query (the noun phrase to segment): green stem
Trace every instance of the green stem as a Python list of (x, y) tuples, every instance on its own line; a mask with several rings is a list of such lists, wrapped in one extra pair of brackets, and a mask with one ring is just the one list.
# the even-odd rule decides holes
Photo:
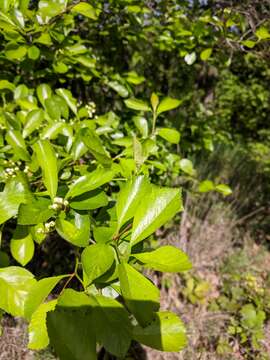
[(152, 135), (156, 134), (155, 133), (156, 125), (157, 115), (155, 110), (153, 113), (152, 131)]

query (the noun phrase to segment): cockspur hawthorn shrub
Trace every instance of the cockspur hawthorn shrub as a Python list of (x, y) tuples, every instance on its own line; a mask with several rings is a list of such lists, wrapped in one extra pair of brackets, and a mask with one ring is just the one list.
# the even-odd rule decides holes
[[(8, 314), (25, 318), (29, 323), (29, 349), (38, 350), (52, 345), (60, 359), (69, 360), (95, 359), (101, 345), (108, 352), (120, 358), (125, 356), (133, 339), (154, 348), (165, 351), (178, 351), (186, 345), (185, 327), (176, 314), (159, 310), (159, 290), (143, 273), (144, 268), (167, 272), (181, 272), (192, 268), (189, 259), (180, 249), (170, 246), (151, 248), (150, 240), (156, 231), (183, 210), (181, 189), (168, 187), (172, 178), (182, 172), (190, 179), (196, 174), (191, 162), (173, 153), (173, 146), (179, 143), (180, 135), (177, 130), (162, 126), (159, 121), (165, 113), (178, 107), (182, 102), (171, 97), (159, 98), (154, 92), (148, 102), (135, 98), (133, 88), (145, 80), (133, 71), (122, 77), (106, 64), (100, 50), (96, 51), (88, 37), (91, 20), (97, 25), (93, 31), (98, 29), (98, 18), (102, 10), (99, 5), (93, 6), (88, 2), (57, 0), (5, 0), (0, 2), (1, 66), (0, 92), (1, 98), (0, 121), (0, 211), (1, 240), (0, 263), (0, 309)], [(72, 272), (60, 274), (57, 270), (51, 276), (41, 277), (31, 271), (31, 264), (36, 261), (45, 243), (63, 241), (69, 244), (74, 263)], [(95, 78), (94, 87), (100, 89), (101, 99), (104, 86), (111, 89), (120, 96), (111, 112), (104, 102), (105, 113), (95, 116), (95, 104), (85, 96), (74, 97), (74, 83), (87, 90), (85, 84)], [(227, 187), (204, 181), (198, 190), (204, 192), (212, 190), (228, 193)], [(116, 113), (117, 108), (123, 110), (130, 120), (123, 122)], [(133, 15), (136, 8), (126, 7)], [(62, 259), (69, 255), (63, 252)]]
[[(162, 113), (178, 106), (180, 101), (167, 97), (160, 101), (156, 94), (152, 95), (150, 104), (136, 99), (127, 99), (126, 106), (140, 112), (149, 112), (153, 114), (152, 128), (145, 118), (138, 116), (136, 121), (140, 130), (128, 136), (113, 140), (113, 135), (117, 135), (117, 120), (107, 115), (89, 119), (89, 107), (79, 105), (68, 90), (60, 87), (54, 91), (46, 84), (41, 84), (35, 90), (22, 85), (10, 88), (9, 101), (3, 104), (1, 115), (1, 170), (0, 219), (3, 242), (7, 243), (13, 259), (9, 267), (6, 253), (1, 251), (0, 288), (0, 308), (13, 316), (20, 316), (29, 321), (29, 349), (43, 349), (50, 342), (61, 359), (96, 359), (97, 343), (112, 354), (122, 358), (127, 352), (133, 339), (163, 351), (178, 351), (186, 344), (185, 328), (179, 317), (172, 313), (159, 311), (159, 290), (142, 272), (143, 267), (159, 271), (176, 272), (188, 270), (191, 266), (189, 259), (181, 250), (171, 246), (165, 246), (150, 250), (147, 240), (155, 231), (182, 210), (181, 190), (177, 188), (159, 187), (151, 182), (152, 162), (147, 158), (159, 151), (159, 143), (163, 137), (173, 142), (180, 135), (174, 130), (156, 127), (156, 118)], [(68, 242), (74, 249), (74, 269), (72, 273), (38, 279), (25, 267), (35, 255), (35, 249), (55, 234)], [(112, 125), (110, 136), (104, 136), (103, 130)], [(59, 291), (53, 291), (56, 286)]]

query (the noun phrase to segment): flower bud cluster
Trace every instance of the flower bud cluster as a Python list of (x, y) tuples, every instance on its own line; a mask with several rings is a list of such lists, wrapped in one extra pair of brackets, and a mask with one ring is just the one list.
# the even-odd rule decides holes
[(44, 224), (44, 230), (42, 229), (38, 229), (38, 231), (42, 232), (43, 230), (46, 233), (48, 233), (54, 230), (55, 228), (55, 221), (51, 221)]
[(67, 210), (69, 206), (69, 202), (66, 200), (60, 197), (55, 197), (53, 203), (49, 208), (54, 210), (56, 211), (60, 211), (64, 210), (65, 211)]
[(93, 102), (89, 102), (85, 107), (87, 110), (89, 117), (92, 118), (96, 111), (96, 104)]

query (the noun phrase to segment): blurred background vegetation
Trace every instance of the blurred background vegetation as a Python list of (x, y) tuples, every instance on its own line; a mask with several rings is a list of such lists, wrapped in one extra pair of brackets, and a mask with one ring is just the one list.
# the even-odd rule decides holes
[[(184, 185), (185, 210), (181, 218), (157, 234), (161, 242), (176, 244), (189, 254), (193, 263), (193, 271), (184, 276), (163, 276), (150, 274), (162, 289), (164, 309), (169, 308), (181, 314), (188, 327), (189, 345), (182, 354), (163, 354), (147, 349), (143, 352), (131, 351), (130, 358), (166, 359), (236, 359), (263, 360), (270, 359), (270, 255), (269, 251), (270, 131), (270, 47), (270, 5), (269, 0), (220, 1), (216, 0), (194, 1), (160, 0), (94, 0), (90, 2), (96, 10), (92, 18), (71, 14), (40, 15), (49, 17), (47, 30), (41, 33), (35, 25), (26, 38), (19, 39), (11, 30), (6, 28), (4, 19), (0, 16), (1, 42), (0, 78), (16, 85), (23, 83), (30, 88), (45, 82), (54, 87), (65, 87), (72, 91), (73, 96), (110, 120), (116, 130), (115, 139), (121, 136), (121, 128), (131, 131), (134, 126), (134, 113), (125, 107), (123, 99), (134, 97), (147, 100), (153, 91), (161, 96), (167, 95), (181, 100), (181, 106), (165, 117), (161, 117), (158, 124), (180, 131), (181, 141), (176, 145), (179, 158), (191, 158), (198, 179), (229, 184), (233, 193), (226, 197), (213, 192), (198, 193), (192, 171), (177, 167), (167, 153), (161, 154), (155, 170), (160, 182)], [(14, 351), (13, 359), (47, 359), (54, 358), (50, 350), (34, 355), (24, 349), (24, 342), (18, 344), (16, 339), (23, 339), (24, 327), (5, 319), (8, 336), (0, 338), (0, 359), (5, 359), (5, 348)], [(35, 56), (17, 51), (34, 40), (38, 52)], [(0, 80), (1, 103), (8, 101), (10, 95), (4, 83)], [(162, 173), (162, 161), (173, 162), (171, 173)], [(50, 273), (47, 262), (50, 252), (43, 249), (44, 272)], [(54, 249), (57, 265), (63, 249)], [(30, 10), (38, 9), (38, 1), (30, 1)], [(4, 10), (5, 0), (0, 8)], [(40, 263), (31, 266), (40, 267)]]

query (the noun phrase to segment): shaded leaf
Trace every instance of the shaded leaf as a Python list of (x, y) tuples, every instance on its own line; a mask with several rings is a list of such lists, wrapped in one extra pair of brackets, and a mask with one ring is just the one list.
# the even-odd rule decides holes
[(111, 246), (104, 244), (95, 244), (89, 246), (84, 249), (81, 256), (83, 269), (87, 276), (88, 283), (90, 283), (102, 275), (108, 270), (109, 270), (112, 265), (114, 261), (114, 252)]
[(146, 326), (149, 322), (153, 320), (154, 312), (158, 311), (159, 307), (159, 290), (145, 277), (131, 266), (126, 263), (120, 263), (118, 267), (121, 291), (123, 297), (128, 308), (133, 314), (142, 326)]
[(187, 344), (186, 331), (183, 322), (174, 314), (170, 312), (159, 312), (155, 314), (153, 322), (144, 328), (136, 326), (133, 331), (133, 338), (141, 343), (151, 347), (158, 350), (169, 352), (175, 352), (179, 351), (184, 348)]

